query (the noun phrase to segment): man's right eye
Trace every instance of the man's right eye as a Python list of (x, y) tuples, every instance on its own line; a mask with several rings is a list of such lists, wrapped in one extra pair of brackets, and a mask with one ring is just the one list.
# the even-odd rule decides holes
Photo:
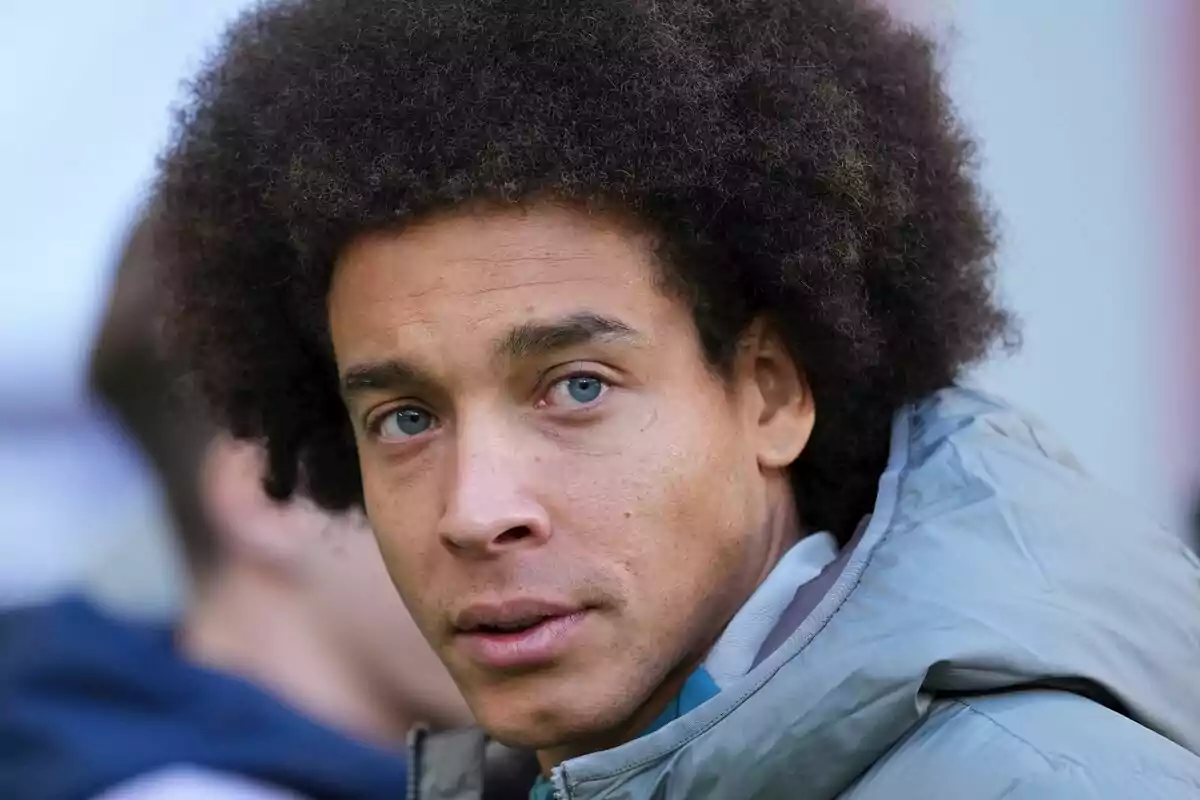
[(401, 441), (415, 437), (431, 429), (434, 424), (434, 418), (432, 414), (424, 409), (418, 407), (406, 406), (389, 411), (377, 418), (372, 424), (373, 431), (379, 439), (386, 441)]

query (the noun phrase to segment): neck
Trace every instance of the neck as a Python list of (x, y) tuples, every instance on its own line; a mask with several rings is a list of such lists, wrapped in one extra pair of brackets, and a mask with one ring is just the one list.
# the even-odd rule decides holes
[(571, 758), (616, 747), (639, 737), (675, 698), (687, 680), (701, 665), (729, 623), (758, 587), (763, 583), (785, 553), (804, 536), (790, 487), (781, 486), (768, 489), (769, 498), (767, 515), (763, 527), (762, 548), (747, 561), (740, 580), (736, 580), (729, 590), (730, 602), (726, 604), (727, 611), (708, 636), (671, 670), (646, 701), (620, 726), (582, 740), (576, 740), (562, 746), (538, 751), (537, 756), (544, 776), (549, 776), (552, 767)]
[(402, 746), (412, 721), (372, 697), (368, 682), (357, 675), (334, 643), (285, 579), (242, 566), (224, 564), (204, 579), (179, 631), (179, 648), (193, 662), (250, 680), (310, 717), (362, 740), (386, 747)]

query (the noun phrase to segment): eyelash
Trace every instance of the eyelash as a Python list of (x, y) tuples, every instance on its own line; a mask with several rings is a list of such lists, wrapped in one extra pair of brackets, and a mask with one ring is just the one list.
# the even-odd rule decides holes
[[(429, 416), (431, 420), (431, 429), (436, 426), (438, 417), (427, 409), (415, 404), (404, 404), (387, 409), (367, 419), (365, 428), (372, 438), (378, 440), (386, 439), (382, 433), (382, 426), (399, 413), (409, 410), (418, 411)], [(411, 439), (418, 438), (419, 434), (406, 438)]]
[[(593, 371), (580, 370), (563, 375), (554, 379), (539, 396), (535, 407), (542, 408), (546, 406), (547, 399), (556, 388), (566, 385), (570, 380), (585, 379), (594, 380), (600, 384), (600, 393), (595, 399), (586, 403), (581, 403), (576, 407), (576, 411), (586, 411), (592, 409), (606, 396), (613, 385), (609, 379)], [(420, 405), (410, 403), (389, 408), (367, 419), (365, 428), (373, 439), (384, 439), (381, 430), (384, 424), (395, 415), (407, 410), (414, 410), (428, 415), (431, 419), (430, 429), (436, 427), (438, 419), (437, 415)], [(419, 433), (407, 438), (409, 440), (418, 438), (421, 434)]]
[(583, 411), (591, 409), (604, 398), (612, 387), (611, 382), (603, 376), (591, 371), (576, 371), (562, 376), (553, 380), (541, 395), (537, 403), (537, 407), (545, 407), (548, 403), (548, 399), (557, 387), (567, 386), (569, 381), (581, 379), (587, 379), (595, 381), (600, 385), (600, 393), (594, 400), (579, 403), (575, 410)]

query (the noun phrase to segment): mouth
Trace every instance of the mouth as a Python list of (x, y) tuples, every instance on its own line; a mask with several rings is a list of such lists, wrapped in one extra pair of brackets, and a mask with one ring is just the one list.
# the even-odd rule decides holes
[(522, 600), (493, 604), (482, 604), (470, 606), (456, 617), (455, 641), (469, 659), (485, 669), (502, 671), (530, 669), (548, 666), (563, 655), (592, 611), (589, 607)]

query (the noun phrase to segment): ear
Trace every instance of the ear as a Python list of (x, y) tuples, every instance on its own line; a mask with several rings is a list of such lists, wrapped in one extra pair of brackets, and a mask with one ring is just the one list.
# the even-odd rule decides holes
[(266, 495), (262, 487), (266, 456), (258, 445), (220, 436), (209, 445), (201, 473), (201, 490), (205, 508), (218, 541), (221, 559), (236, 559), (275, 569), (289, 569), (299, 559), (306, 542), (318, 532), (309, 530), (316, 515), (304, 515), (294, 502), (279, 504)]
[(791, 465), (807, 445), (813, 429), (816, 411), (812, 396), (801, 369), (789, 351), (775, 325), (760, 317), (752, 323), (741, 339), (735, 368), (737, 380), (745, 395), (746, 428), (752, 438), (760, 467), (764, 469), (783, 469)]

